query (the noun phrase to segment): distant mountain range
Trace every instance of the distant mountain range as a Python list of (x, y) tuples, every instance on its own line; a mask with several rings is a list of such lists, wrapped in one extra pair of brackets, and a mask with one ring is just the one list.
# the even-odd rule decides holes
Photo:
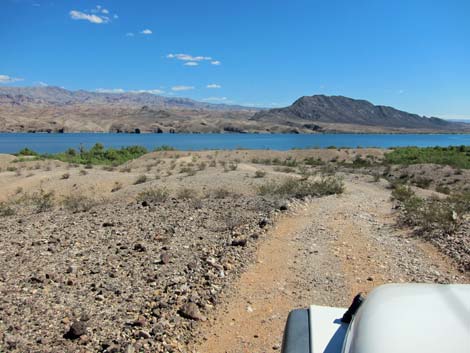
[(448, 121), (433, 117), (429, 118), (409, 113), (385, 106), (377, 106), (365, 100), (358, 100), (341, 96), (330, 96), (318, 95), (301, 97), (289, 107), (265, 110), (233, 105), (204, 103), (186, 98), (160, 96), (148, 93), (105, 93), (82, 91), (72, 91), (56, 87), (0, 87), (0, 131), (13, 132), (155, 132), (179, 132), (208, 133), (212, 132), (239, 133), (312, 133), (335, 132), (372, 133), (429, 133), (448, 132), (453, 133), (470, 132), (469, 124)]
[(109, 93), (93, 92), (82, 90), (73, 91), (52, 86), (45, 87), (0, 87), (0, 105), (5, 104), (24, 106), (54, 106), (77, 105), (98, 105), (151, 106), (155, 108), (166, 109), (196, 109), (219, 110), (250, 110), (254, 111), (259, 109), (234, 105), (220, 104), (214, 104), (197, 101), (187, 98), (162, 96), (143, 92)]

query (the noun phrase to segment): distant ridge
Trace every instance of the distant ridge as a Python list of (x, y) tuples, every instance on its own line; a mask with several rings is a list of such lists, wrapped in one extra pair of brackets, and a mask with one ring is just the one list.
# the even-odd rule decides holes
[(62, 133), (73, 132), (160, 133), (346, 133), (470, 133), (470, 125), (412, 114), (385, 106), (377, 106), (367, 101), (338, 96), (317, 95), (301, 97), (288, 107), (266, 110), (235, 105), (206, 103), (186, 98), (170, 97), (141, 92), (112, 93), (90, 92), (82, 90), (72, 91), (57, 87), (0, 87), (0, 132)]
[(433, 117), (429, 118), (401, 111), (391, 107), (378, 105), (374, 105), (366, 100), (359, 100), (341, 96), (314, 95), (301, 97), (288, 107), (272, 109), (256, 113), (251, 119), (255, 121), (286, 122), (295, 122), (304, 121), (317, 124), (321, 127), (321, 123), (336, 124), (340, 124), (407, 129), (440, 130), (457, 130), (462, 125), (456, 123)]
[(111, 93), (93, 92), (82, 90), (73, 91), (58, 87), (52, 86), (45, 87), (0, 87), (0, 105), (6, 104), (24, 106), (38, 105), (49, 106), (61, 106), (74, 104), (91, 105), (109, 105), (142, 106), (147, 105), (153, 108), (166, 109), (175, 109), (179, 108), (190, 109), (223, 110), (259, 110), (256, 108), (244, 107), (239, 105), (217, 104), (213, 104), (194, 100), (187, 98), (173, 97), (169, 97), (142, 92)]

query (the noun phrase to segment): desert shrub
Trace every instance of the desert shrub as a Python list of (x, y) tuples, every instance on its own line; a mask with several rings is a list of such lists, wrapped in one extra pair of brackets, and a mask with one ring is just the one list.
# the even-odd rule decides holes
[(418, 177), (413, 180), (413, 182), (414, 184), (419, 187), (425, 189), (429, 188), (430, 184), (432, 183), (432, 179), (431, 179), (424, 177)]
[(167, 200), (169, 196), (169, 191), (165, 188), (161, 187), (163, 188), (154, 188), (145, 190), (139, 193), (137, 197), (137, 201), (141, 202), (146, 201), (150, 203), (158, 203), (163, 202)]
[(325, 164), (325, 162), (324, 162), (319, 158), (316, 159), (312, 157), (309, 157), (304, 159), (304, 164), (312, 166), (319, 166)]
[(408, 186), (401, 184), (395, 184), (391, 186), (395, 187), (394, 188), (391, 195), (393, 200), (394, 199), (402, 202), (404, 201), (415, 195), (414, 191)]
[(265, 177), (266, 173), (266, 172), (261, 170), (257, 170), (255, 173), (255, 176), (253, 177), (257, 178), (261, 178)]
[(136, 180), (134, 183), (134, 185), (141, 184), (147, 182), (148, 179), (146, 175), (140, 175)]
[(177, 198), (182, 199), (192, 199), (196, 198), (197, 194), (198, 193), (194, 190), (190, 188), (180, 188), (177, 192)]
[(133, 170), (132, 169), (130, 166), (126, 166), (122, 168), (121, 167), (120, 172), (124, 172), (129, 173)]
[(114, 169), (116, 169), (114, 165), (106, 165), (101, 168), (105, 171), (111, 172), (116, 170)]
[(165, 151), (176, 151), (176, 148), (173, 147), (168, 145), (160, 145), (162, 146), (155, 147), (153, 150), (154, 152)]
[(65, 209), (71, 212), (75, 213), (82, 212), (86, 212), (96, 205), (96, 202), (90, 198), (83, 195), (75, 194), (77, 195), (69, 195), (65, 197), (62, 201), (62, 204)]
[(82, 169), (79, 171), (79, 175), (83, 175), (81, 176), (86, 175), (89, 173), (85, 170), (83, 169)]
[(70, 175), (69, 173), (64, 173), (61, 177), (61, 179), (69, 179)]
[(0, 216), (4, 217), (5, 216), (10, 216), (15, 214), (16, 213), (14, 209), (9, 205), (7, 203), (1, 202), (0, 203)]
[(281, 167), (277, 166), (273, 168), (274, 171), (286, 173), (294, 173), (295, 171), (296, 170), (290, 167)]
[(217, 199), (221, 199), (226, 198), (231, 195), (230, 191), (224, 188), (218, 188), (213, 191), (213, 197)]
[(189, 176), (193, 176), (197, 173), (196, 170), (195, 170), (190, 167), (183, 167), (180, 169), (180, 173), (185, 173)]
[(46, 192), (42, 189), (40, 191), (29, 196), (25, 196), (26, 199), (31, 203), (34, 208), (36, 213), (40, 213), (45, 212), (51, 210), (54, 206), (55, 200), (54, 191)]
[(216, 167), (217, 163), (216, 165), (216, 160), (211, 160), (210, 164), (209, 162), (209, 167)]
[(445, 194), (450, 194), (451, 191), (449, 187), (444, 185), (440, 185), (442, 184), (438, 185), (437, 185), (435, 189), (437, 192)]
[(258, 188), (258, 193), (262, 195), (280, 196), (285, 197), (304, 198), (308, 196), (313, 196), (317, 197), (335, 194), (341, 194), (344, 190), (344, 184), (342, 179), (334, 176), (323, 176), (318, 180), (313, 181), (302, 179), (289, 178), (281, 182), (270, 181), (262, 185)]
[(111, 192), (115, 192), (121, 189), (122, 189), (123, 186), (121, 182), (116, 181), (113, 186), (111, 190)]
[(201, 171), (206, 169), (207, 166), (205, 162), (200, 162), (198, 165), (198, 169)]

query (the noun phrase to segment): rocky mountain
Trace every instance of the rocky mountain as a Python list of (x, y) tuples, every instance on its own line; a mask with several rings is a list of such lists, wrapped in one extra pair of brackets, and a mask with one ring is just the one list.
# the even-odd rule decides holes
[(365, 100), (358, 100), (342, 96), (335, 96), (316, 95), (301, 97), (289, 107), (261, 111), (256, 114), (250, 119), (254, 121), (267, 121), (281, 123), (294, 123), (305, 122), (306, 125), (317, 126), (319, 130), (324, 124), (354, 125), (361, 126), (402, 129), (435, 130), (457, 130), (462, 127), (460, 124), (433, 117), (430, 118), (409, 113), (387, 106), (375, 105)]
[(56, 87), (0, 87), (0, 132), (123, 132), (230, 133), (311, 133), (334, 132), (371, 133), (401, 132), (405, 133), (470, 132), (470, 124), (451, 122), (436, 118), (430, 118), (408, 113), (387, 106), (376, 106), (369, 102), (338, 96), (326, 96), (320, 95), (300, 98), (289, 107), (267, 110), (263, 110), (232, 105), (206, 103), (185, 98), (160, 96), (148, 93), (110, 93), (90, 92), (82, 90), (72, 91)]
[(93, 92), (82, 90), (73, 91), (53, 86), (45, 87), (0, 87), (0, 105), (27, 106), (56, 106), (83, 105), (110, 105), (133, 106), (149, 106), (153, 108), (164, 109), (193, 109), (216, 110), (247, 110), (254, 111), (258, 109), (251, 108), (234, 105), (205, 103), (186, 98), (161, 96), (149, 93), (140, 92), (110, 93)]

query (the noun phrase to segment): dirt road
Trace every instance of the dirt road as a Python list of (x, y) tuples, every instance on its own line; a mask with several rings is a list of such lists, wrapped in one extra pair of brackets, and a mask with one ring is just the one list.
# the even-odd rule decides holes
[(315, 199), (303, 204), (294, 205), (291, 214), (280, 220), (272, 231), (269, 238), (259, 248), (257, 260), (242, 276), (215, 316), (202, 327), (201, 338), (194, 350), (201, 353), (254, 353), (280, 350), (283, 329), (288, 312), (295, 307), (305, 307), (311, 304), (338, 306), (348, 306), (353, 296), (359, 291), (367, 292), (379, 284), (390, 282), (468, 282), (469, 278), (456, 270), (452, 261), (442, 255), (433, 247), (394, 228), (395, 221), (389, 192), (381, 183), (371, 183), (358, 177), (352, 177), (346, 183), (346, 192), (342, 195)]

